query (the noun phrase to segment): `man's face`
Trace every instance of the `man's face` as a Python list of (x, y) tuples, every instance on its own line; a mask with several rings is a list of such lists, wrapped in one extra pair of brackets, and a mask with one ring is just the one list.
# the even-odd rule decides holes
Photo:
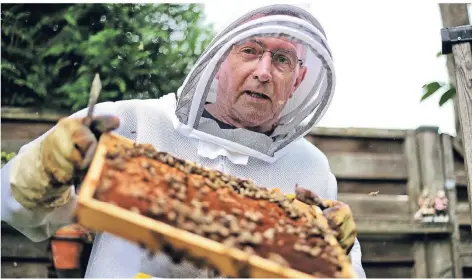
[[(265, 126), (270, 127), (278, 121), (280, 113), (288, 100), (301, 83), (306, 73), (306, 68), (301, 66), (298, 60), (303, 50), (302, 46), (289, 41), (283, 38), (272, 38), (256, 37), (234, 46), (218, 72), (216, 77), (219, 82), (216, 103), (226, 116), (238, 122), (244, 127), (248, 128)], [(262, 52), (262, 58), (258, 58)], [(276, 52), (273, 59), (273, 52)]]

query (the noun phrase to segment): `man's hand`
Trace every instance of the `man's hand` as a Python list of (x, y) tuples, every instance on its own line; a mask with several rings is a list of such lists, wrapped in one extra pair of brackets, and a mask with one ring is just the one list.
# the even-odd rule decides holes
[(323, 199), (313, 192), (309, 190), (296, 186), (296, 194), (291, 194), (285, 195), (290, 199), (294, 199), (294, 204), (299, 208), (306, 211), (309, 206), (318, 206), (322, 211), (324, 216), (327, 218), (329, 226), (337, 233), (336, 237), (341, 246), (346, 252), (347, 255), (353, 247), (357, 233), (353, 216), (350, 207), (346, 204), (339, 201)]
[(61, 119), (53, 130), (42, 141), (32, 145), (28, 150), (18, 155), (18, 159), (14, 161), (10, 171), (10, 180), (12, 196), (27, 209), (52, 209), (64, 205), (70, 200), (73, 182), (83, 173), (90, 163), (94, 154), (99, 136), (104, 132), (111, 131), (119, 126), (119, 118), (112, 116), (101, 116), (93, 119), (90, 126), (83, 124), (83, 118), (67, 118)]
[(325, 209), (323, 211), (324, 216), (328, 219), (328, 223), (332, 229), (336, 231), (337, 235), (336, 237), (338, 240), (341, 246), (346, 252), (347, 255), (353, 246), (357, 235), (355, 222), (350, 207), (346, 204), (339, 201), (333, 200), (321, 199), (322, 204)]
[(77, 176), (79, 172), (87, 168), (93, 157), (97, 144), (97, 140), (102, 133), (116, 129), (119, 125), (119, 118), (112, 116), (101, 116), (93, 119), (90, 127), (83, 124), (83, 118), (65, 118), (60, 120), (55, 128), (45, 139), (42, 148), (42, 163), (47, 174), (49, 174), (52, 181), (61, 185), (70, 184)]

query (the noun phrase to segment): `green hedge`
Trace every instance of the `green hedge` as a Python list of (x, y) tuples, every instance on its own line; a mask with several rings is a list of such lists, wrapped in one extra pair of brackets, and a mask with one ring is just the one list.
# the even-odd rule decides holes
[(212, 26), (204, 23), (203, 6), (198, 4), (179, 5), (175, 4), (1, 4), (2, 58), (1, 64), (2, 78), (2, 106), (44, 107), (62, 109), (77, 110), (86, 106), (91, 82), (95, 73), (100, 73), (103, 87), (99, 101), (128, 99), (133, 98), (156, 98), (170, 92), (176, 92), (191, 67), (213, 36)]

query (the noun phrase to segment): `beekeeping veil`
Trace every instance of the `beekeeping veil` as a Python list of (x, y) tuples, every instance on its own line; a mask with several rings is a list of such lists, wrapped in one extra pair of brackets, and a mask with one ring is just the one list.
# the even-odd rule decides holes
[[(269, 162), (273, 162), (287, 151), (290, 144), (295, 140), (307, 134), (312, 127), (318, 122), (325, 112), (331, 100), (334, 90), (335, 78), (331, 55), (323, 29), (315, 18), (308, 12), (298, 7), (289, 5), (273, 5), (260, 8), (246, 14), (238, 19), (227, 27), (215, 37), (201, 56), (185, 80), (178, 93), (179, 97), (176, 110), (177, 118), (174, 123), (175, 128), (181, 133), (199, 140), (199, 154), (205, 156), (214, 158), (218, 155), (228, 156), (233, 162), (242, 163), (247, 162), (247, 157), (253, 157)], [(214, 102), (218, 93), (218, 81), (216, 75), (223, 62), (233, 51), (234, 47), (255, 38), (283, 38), (304, 46), (305, 52), (303, 59), (303, 66), (307, 68), (305, 77), (291, 98), (287, 100), (279, 116), (279, 120), (269, 133), (261, 133), (242, 128), (222, 129), (216, 120), (205, 116), (205, 105)], [(212, 149), (221, 151), (207, 151)]]

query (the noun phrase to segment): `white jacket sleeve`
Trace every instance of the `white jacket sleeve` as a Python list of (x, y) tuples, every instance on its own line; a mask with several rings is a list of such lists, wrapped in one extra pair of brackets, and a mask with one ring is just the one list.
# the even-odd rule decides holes
[(73, 189), (70, 190), (71, 195), (67, 202), (60, 207), (53, 209), (30, 210), (23, 207), (12, 195), (11, 180), (25, 180), (34, 181), (36, 177), (39, 180), (44, 180), (38, 172), (37, 168), (40, 161), (33, 158), (37, 152), (27, 153), (30, 149), (38, 148), (39, 144), (49, 132), (49, 131), (42, 136), (23, 146), (15, 157), (2, 168), (1, 173), (2, 200), (1, 205), (1, 215), (2, 221), (4, 221), (19, 231), (33, 241), (42, 241), (48, 238), (54, 234), (56, 230), (65, 225), (69, 224), (74, 208), (76, 198)]
[[(356, 274), (358, 279), (359, 278), (366, 278), (366, 275), (362, 265), (362, 256), (361, 247), (359, 242), (356, 237), (355, 242), (349, 254), (354, 271)], [(330, 172), (329, 175), (329, 179), (327, 191), (326, 196), (327, 199), (337, 200), (337, 181), (334, 175)]]
[[(39, 150), (33, 150), (39, 148), (39, 143), (50, 133), (51, 129), (33, 141), (21, 147), (17, 155), (1, 169), (1, 186), (2, 190), (1, 213), (2, 220), (10, 225), (33, 241), (37, 242), (42, 241), (50, 237), (60, 228), (71, 223), (76, 203), (76, 196), (72, 185), (60, 206), (53, 208), (44, 208), (33, 210), (27, 209), (13, 197), (11, 183), (25, 184), (24, 187), (28, 187), (33, 180), (37, 183), (47, 183), (47, 180), (39, 170), (41, 162), (37, 157)], [(113, 113), (114, 103), (104, 103), (96, 105), (95, 115)], [(86, 108), (70, 116), (71, 117), (84, 117), (87, 112)]]
[[(38, 242), (45, 240), (51, 236), (61, 227), (70, 223), (75, 204), (76, 197), (72, 190), (72, 196), (66, 204), (53, 210), (38, 210), (32, 211), (25, 208), (12, 196), (10, 184), (10, 172), (13, 166), (24, 153), (18, 155), (6, 165), (2, 168), (1, 173), (2, 200), (1, 205), (1, 216), (2, 220), (10, 225), (33, 241)], [(29, 147), (28, 146), (24, 146), (22, 152)]]

